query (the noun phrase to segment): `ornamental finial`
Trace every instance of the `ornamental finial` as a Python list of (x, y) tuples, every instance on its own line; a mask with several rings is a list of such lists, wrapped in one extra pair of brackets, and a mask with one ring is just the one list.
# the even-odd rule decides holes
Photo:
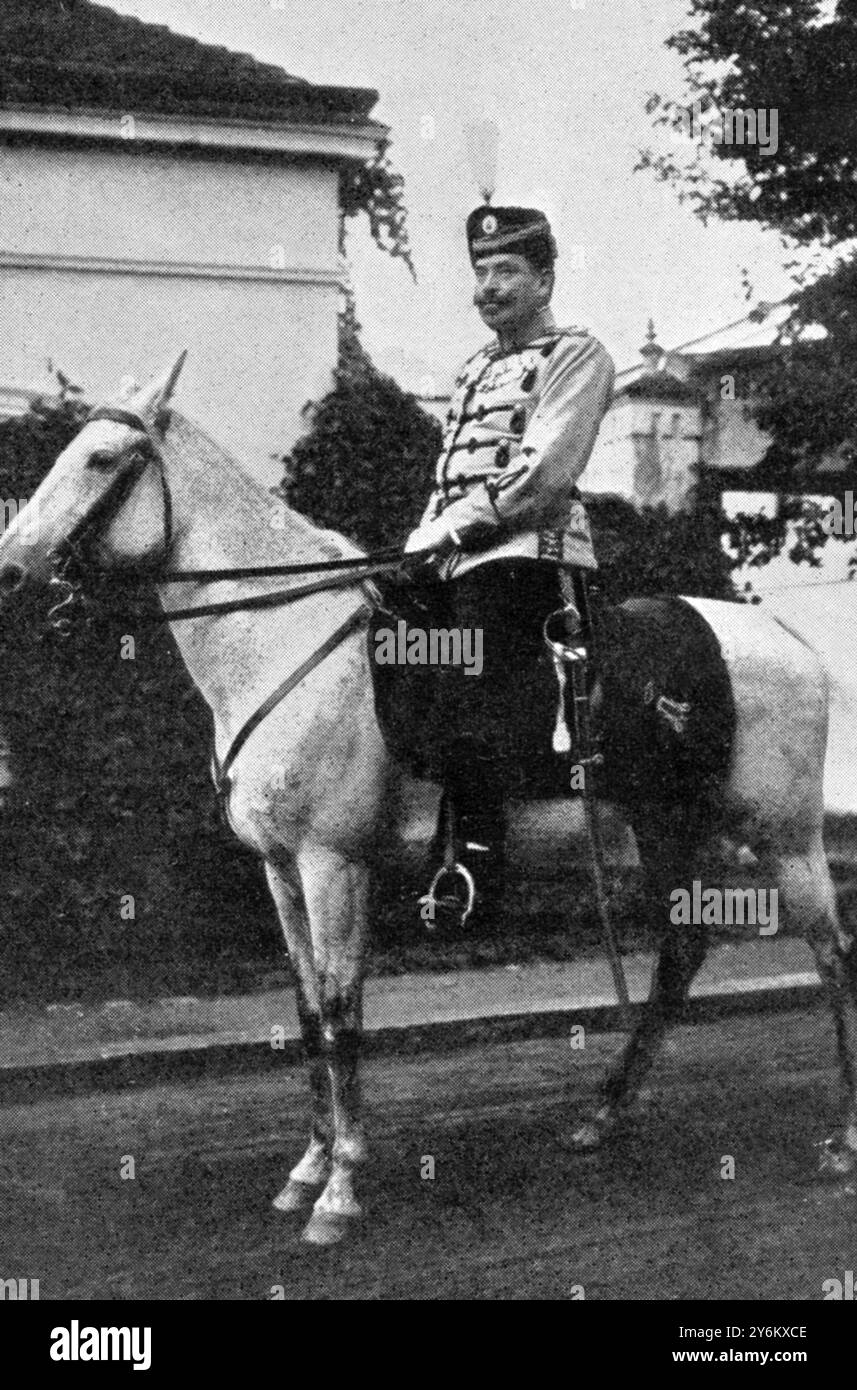
[(645, 345), (639, 350), (647, 367), (650, 371), (656, 371), (663, 356), (663, 350), (657, 343), (653, 319), (649, 317)]

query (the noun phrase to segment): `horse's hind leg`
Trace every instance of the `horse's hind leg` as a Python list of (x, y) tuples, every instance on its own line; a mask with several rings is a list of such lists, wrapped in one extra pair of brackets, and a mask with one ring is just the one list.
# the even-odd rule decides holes
[(819, 829), (805, 854), (778, 856), (774, 865), (784, 913), (809, 940), (832, 1009), (840, 1067), (842, 1118), (839, 1130), (822, 1147), (821, 1170), (838, 1174), (847, 1174), (857, 1169), (857, 942), (840, 927), (834, 889)]
[(301, 849), (298, 860), (310, 925), (318, 979), (322, 1050), (329, 1078), (333, 1120), (332, 1169), (325, 1187), (315, 1204), (303, 1238), (315, 1244), (331, 1244), (342, 1238), (350, 1222), (362, 1212), (353, 1192), (353, 1169), (366, 1158), (366, 1145), (362, 1127), (359, 1067), (359, 1054), (362, 1025), (362, 990), (366, 951), (369, 874), (366, 866), (350, 861), (336, 851), (315, 845)]
[(286, 1185), (272, 1203), (281, 1212), (297, 1211), (311, 1204), (315, 1190), (325, 1182), (330, 1172), (330, 1157), (333, 1136), (329, 1086), (326, 1062), (323, 1055), (321, 1021), (317, 974), (314, 963), (308, 922), (296, 891), (285, 877), (272, 865), (266, 863), (266, 876), (275, 902), (291, 960), (297, 973), (297, 1002), (304, 1054), (308, 1068), (312, 1103), (310, 1141), (304, 1156), (291, 1171)]
[(708, 936), (707, 927), (695, 924), (675, 925), (670, 922), (670, 894), (677, 888), (689, 888), (694, 869), (699, 869), (699, 850), (710, 837), (710, 821), (706, 812), (683, 812), (655, 811), (632, 821), (645, 878), (645, 901), (649, 927), (660, 943), (650, 994), (625, 1049), (603, 1084), (601, 1107), (572, 1134), (572, 1146), (583, 1151), (598, 1148), (615, 1127), (623, 1111), (631, 1105), (654, 1060), (667, 1028), (680, 1017), (693, 979), (705, 957)]

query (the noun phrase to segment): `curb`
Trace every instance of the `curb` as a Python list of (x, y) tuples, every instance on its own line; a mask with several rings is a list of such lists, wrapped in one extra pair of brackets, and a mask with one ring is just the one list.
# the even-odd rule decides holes
[[(0, 1068), (0, 1104), (26, 1103), (40, 1098), (77, 1096), (96, 1092), (266, 1070), (301, 1062), (301, 1045), (297, 1038), (286, 1039), (283, 1047), (274, 1049), (269, 1041), (245, 1040), (217, 1041), (174, 1038), (160, 1041), (159, 1047), (144, 1043), (109, 1056), (61, 1060), (29, 1066), (14, 1064)], [(594, 1000), (559, 1010), (537, 1009), (515, 1013), (494, 1013), (458, 1019), (370, 1029), (364, 1035), (365, 1056), (414, 1054), (496, 1042), (512, 1042), (563, 1036), (575, 1025), (596, 1033), (622, 1031), (620, 1011), (615, 1002)], [(804, 973), (725, 982), (690, 996), (681, 1024), (703, 1023), (747, 1013), (773, 1013), (813, 1006), (822, 994), (822, 986), (814, 974)], [(631, 1019), (637, 1020), (642, 1004), (631, 1003)]]

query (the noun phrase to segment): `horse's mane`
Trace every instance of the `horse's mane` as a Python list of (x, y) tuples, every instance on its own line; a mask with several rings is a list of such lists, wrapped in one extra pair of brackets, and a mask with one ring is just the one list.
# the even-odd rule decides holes
[[(175, 456), (180, 466), (185, 470), (224, 474), (228, 477), (232, 492), (228, 505), (239, 507), (239, 513), (235, 520), (240, 524), (240, 510), (269, 527), (272, 504), (272, 489), (267, 488), (259, 481), (199, 425), (175, 409), (171, 409), (169, 425), (164, 440), (164, 449)], [(277, 503), (282, 506), (285, 523), (283, 541), (285, 550), (289, 532), (310, 547), (318, 547), (337, 556), (359, 556), (364, 553), (355, 543), (336, 531), (319, 527), (290, 506), (278, 494)]]

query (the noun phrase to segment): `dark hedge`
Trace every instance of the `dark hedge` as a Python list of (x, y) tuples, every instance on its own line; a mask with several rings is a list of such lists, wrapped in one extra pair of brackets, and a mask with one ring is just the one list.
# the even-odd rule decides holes
[[(244, 962), (278, 964), (278, 926), (258, 867), (219, 820), (209, 775), (210, 715), (188, 678), (167, 630), (106, 614), (104, 605), (87, 606), (64, 641), (47, 626), (46, 614), (56, 595), (35, 588), (5, 601), (0, 612), (0, 720), (12, 747), (14, 786), (0, 825), (0, 997), (36, 994), (56, 999), (90, 989), (107, 994), (179, 993), (242, 979)], [(0, 497), (27, 499), (81, 423), (84, 407), (68, 401), (0, 425)], [(126, 893), (135, 896), (135, 919), (123, 921), (119, 904)], [(121, 660), (121, 637), (135, 636), (136, 659)]]
[(378, 372), (360, 352), (338, 373), (335, 388), (315, 407), (311, 431), (299, 441), (286, 461), (286, 497), (290, 504), (320, 524), (340, 530), (369, 551), (401, 543), (420, 518), (428, 499), (441, 442), (441, 426), (420, 407), (415, 397), (403, 391), (393, 379)]

